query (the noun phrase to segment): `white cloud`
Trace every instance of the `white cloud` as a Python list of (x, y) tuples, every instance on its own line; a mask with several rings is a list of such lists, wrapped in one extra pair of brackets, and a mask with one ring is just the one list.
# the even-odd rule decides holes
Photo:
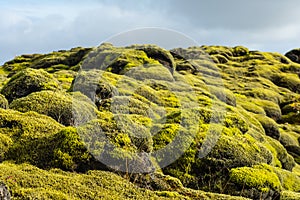
[[(12, 58), (16, 55), (25, 53), (46, 52), (61, 49), (66, 49), (77, 46), (95, 46), (111, 36), (121, 32), (143, 27), (158, 27), (174, 29), (187, 35), (197, 41), (200, 45), (204, 44), (227, 45), (232, 46), (243, 45), (253, 49), (284, 52), (299, 45), (300, 22), (298, 20), (300, 16), (300, 5), (297, 0), (288, 0), (284, 1), (274, 0), (261, 1), (257, 0), (247, 1), (238, 1), (230, 0), (224, 1), (212, 0), (208, 1), (202, 0), (167, 0), (163, 1), (147, 0), (143, 1), (127, 0), (103, 0), (69, 1), (64, 0), (58, 1), (12, 1), (0, 2), (0, 63)], [(160, 40), (165, 40), (162, 36)]]

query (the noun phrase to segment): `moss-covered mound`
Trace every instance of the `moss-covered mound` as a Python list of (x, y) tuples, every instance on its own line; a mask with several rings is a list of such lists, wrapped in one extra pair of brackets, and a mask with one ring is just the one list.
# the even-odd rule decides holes
[(0, 163), (0, 180), (8, 186), (13, 197), (17, 199), (31, 198), (50, 199), (127, 199), (131, 198), (144, 199), (239, 199), (239, 197), (222, 195), (216, 193), (247, 197), (253, 199), (298, 199), (300, 195), (300, 88), (300, 67), (297, 49), (286, 54), (251, 51), (244, 47), (204, 46), (166, 50), (154, 45), (134, 45), (126, 47), (116, 47), (107, 43), (95, 48), (79, 48), (42, 55), (38, 54), (19, 56), (0, 67)]
[(18, 56), (14, 59), (5, 63), (3, 66), (4, 70), (8, 71), (12, 74), (29, 67), (36, 69), (43, 69), (49, 72), (53, 72), (63, 70), (65, 69), (70, 70), (78, 70), (80, 64), (83, 59), (92, 49), (90, 48), (85, 48), (77, 47), (72, 49), (68, 51), (63, 50), (44, 55), (40, 54), (24, 55)]
[(87, 97), (80, 93), (65, 93), (50, 91), (42, 91), (33, 93), (25, 97), (14, 100), (10, 105), (10, 108), (18, 111), (23, 112), (34, 111), (51, 117), (60, 123), (67, 126), (71, 125), (75, 125), (78, 123), (82, 123), (87, 122), (91, 120), (96, 117), (95, 106)]
[(58, 90), (59, 86), (58, 82), (52, 75), (41, 69), (39, 70), (28, 68), (19, 72), (10, 78), (10, 80), (3, 87), (1, 91), (1, 92), (7, 99), (10, 102), (18, 98), (24, 97), (33, 92), (35, 92), (43, 90)]

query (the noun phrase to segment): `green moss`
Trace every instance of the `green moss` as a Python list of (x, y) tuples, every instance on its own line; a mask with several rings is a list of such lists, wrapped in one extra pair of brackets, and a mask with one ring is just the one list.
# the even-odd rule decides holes
[(239, 99), (238, 104), (241, 106), (246, 110), (253, 113), (258, 114), (266, 115), (265, 111), (264, 110), (264, 109), (259, 106), (258, 106), (253, 103), (249, 102), (246, 100), (240, 100)]
[(176, 66), (174, 62), (174, 59), (171, 53), (168, 51), (155, 45), (134, 45), (129, 47), (129, 48), (133, 48), (135, 49), (142, 50), (146, 53), (148, 57), (156, 60), (160, 63), (166, 67), (171, 71), (174, 72)]
[(80, 93), (75, 93), (71, 94), (58, 92), (48, 91), (42, 91), (33, 93), (25, 97), (14, 100), (10, 105), (11, 108), (17, 110), (21, 112), (34, 111), (51, 117), (60, 123), (64, 125), (74, 125), (81, 124), (95, 118), (95, 108), (88, 98)]
[[(100, 69), (114, 73), (119, 74), (126, 74), (132, 69), (139, 66), (155, 64), (155, 65), (160, 64), (159, 59), (155, 56), (156, 54), (160, 55), (160, 53), (165, 52), (170, 56), (170, 53), (158, 47), (146, 46), (133, 46), (130, 48), (118, 48), (104, 44), (99, 47), (93, 52), (91, 52), (84, 62), (83, 69)], [(161, 49), (157, 52), (155, 51)]]
[(210, 86), (209, 89), (209, 91), (213, 94), (220, 100), (223, 102), (227, 103), (227, 104), (232, 106), (236, 106), (236, 99), (234, 95), (230, 90), (218, 87), (212, 86)]
[(0, 127), (1, 133), (13, 138), (18, 138), (23, 135), (26, 136), (29, 134), (32, 134), (37, 137), (48, 133), (54, 133), (61, 129), (62, 125), (59, 124), (54, 120), (49, 117), (33, 112), (22, 113), (12, 110), (6, 110), (0, 109)]
[(6, 97), (9, 102), (13, 101), (15, 99), (27, 96), (28, 95), (33, 92), (35, 92), (43, 90), (58, 90), (59, 88), (58, 82), (52, 75), (48, 73), (43, 70), (40, 70), (30, 69), (29, 68), (19, 72), (11, 78), (7, 84), (2, 88), (1, 93)]
[(265, 100), (268, 100), (273, 102), (277, 104), (279, 104), (282, 100), (283, 98), (276, 92), (269, 90), (271, 89), (258, 88), (254, 88), (250, 91), (247, 91), (244, 93), (245, 95), (250, 97), (257, 98)]
[[(170, 143), (171, 143), (178, 132), (179, 130), (179, 125), (175, 124), (166, 124), (162, 126), (157, 126), (152, 128), (152, 132), (154, 132), (153, 140), (154, 146), (154, 150), (157, 150), (163, 148)], [(160, 131), (156, 132), (156, 130), (157, 129)]]
[(281, 119), (281, 111), (280, 107), (276, 104), (270, 101), (264, 100), (260, 100), (254, 99), (250, 101), (254, 103), (257, 105), (262, 107), (266, 113), (267, 116), (275, 120), (276, 121)]
[(272, 138), (266, 138), (266, 142), (263, 144), (272, 152), (273, 156), (273, 162), (272, 164), (273, 166), (289, 170), (290, 172), (295, 166), (295, 162), (293, 157), (287, 153), (287, 151), (282, 145), (280, 142)]
[[(11, 190), (12, 197), (15, 199), (31, 199), (35, 198), (50, 199), (96, 199), (164, 199), (164, 197), (159, 196), (154, 192), (149, 190), (141, 189), (119, 176), (110, 172), (100, 171), (90, 171), (85, 174), (80, 174), (65, 172), (58, 170), (49, 170), (51, 171), (42, 170), (27, 164), (17, 165), (9, 163), (2, 163), (0, 166), (0, 176), (2, 180), (6, 180), (5, 182)], [(176, 198), (180, 200), (180, 197)]]
[(83, 58), (87, 55), (87, 53), (91, 51), (91, 49), (89, 48), (85, 48), (77, 47), (79, 48), (74, 48), (69, 51), (61, 51), (55, 52), (48, 54), (39, 56), (31, 60), (30, 68), (40, 69), (44, 69), (49, 72), (54, 72), (63, 69), (69, 69), (73, 66), (75, 66), (80, 63)]
[(69, 70), (60, 70), (53, 73), (53, 76), (59, 81), (62, 88), (62, 89), (67, 90), (71, 87), (72, 82), (74, 79), (77, 73)]
[(0, 161), (1, 163), (4, 159), (5, 155), (8, 151), (11, 146), (12, 146), (13, 142), (11, 138), (7, 135), (2, 133), (0, 133)]
[(172, 76), (172, 75), (169, 70), (160, 64), (151, 64), (146, 65), (140, 65), (127, 72), (125, 75), (129, 77), (133, 78), (137, 80), (142, 80), (140, 81), (152, 79), (156, 80), (173, 81), (174, 79)]
[(299, 143), (297, 139), (298, 139), (298, 134), (294, 132), (287, 131), (281, 128), (280, 131), (281, 138), (280, 136), (280, 142), (281, 142), (283, 146), (287, 147), (288, 146), (299, 146)]
[(288, 191), (283, 191), (281, 194), (281, 199), (284, 200), (296, 200), (300, 198), (300, 193)]
[(300, 122), (300, 107), (299, 98), (298, 100), (296, 99), (291, 103), (284, 106), (283, 105), (282, 111), (283, 115), (282, 118), (282, 122), (287, 122), (293, 124), (299, 124)]
[(287, 88), (288, 89), (296, 93), (299, 93), (300, 91), (300, 82), (299, 78), (297, 74), (289, 73), (282, 74), (278, 73), (278, 74), (273, 75), (272, 80), (275, 84), (281, 87)]
[(1, 93), (0, 96), (0, 108), (7, 109), (9, 106), (7, 99), (5, 97), (5, 95), (4, 97)]
[(264, 129), (266, 134), (267, 135), (275, 139), (279, 139), (280, 137), (279, 127), (278, 126), (276, 122), (272, 119), (268, 117), (261, 115), (256, 115), (257, 120), (260, 122)]
[(178, 194), (178, 192), (163, 191), (160, 191), (156, 192), (157, 195), (161, 197), (166, 197), (170, 198), (179, 197), (183, 197), (183, 196)]
[(286, 190), (295, 192), (299, 192), (300, 190), (300, 177), (295, 174), (295, 173), (285, 170), (278, 168), (274, 168), (274, 171), (277, 175), (278, 176), (281, 183), (283, 189)]
[(241, 46), (237, 46), (233, 48), (233, 55), (236, 56), (247, 56), (245, 55), (249, 54), (249, 50), (245, 47)]
[(230, 180), (236, 184), (240, 187), (254, 188), (258, 189), (263, 192), (270, 189), (277, 191), (281, 191), (281, 186), (280, 181), (276, 174), (266, 165), (262, 165), (258, 166), (254, 166), (253, 168), (249, 167), (243, 167), (232, 169), (230, 171)]
[[(179, 48), (169, 51), (153, 45), (135, 45), (127, 47), (115, 47), (109, 44), (104, 44), (97, 48), (90, 49), (79, 48), (42, 55), (24, 55), (6, 63), (0, 69), (0, 88), (4, 84), (2, 92), (5, 96), (3, 107), (7, 108), (6, 98), (10, 103), (10, 108), (24, 112), (31, 111), (39, 112), (20, 113), (10, 110), (1, 110), (0, 129), (0, 160), (9, 159), (18, 163), (27, 162), (45, 169), (56, 167), (70, 171), (85, 172), (89, 169), (107, 169), (101, 161), (105, 157), (114, 163), (110, 169), (124, 169), (129, 166), (131, 171), (157, 166), (167, 157), (180, 156), (178, 160), (161, 170), (165, 173), (179, 178), (184, 185), (193, 188), (246, 196), (253, 198), (276, 198), (280, 191), (274, 181), (274, 172), (278, 177), (283, 190), (298, 191), (298, 165), (294, 162), (300, 162), (299, 143), (298, 110), (299, 66), (278, 53), (251, 51), (244, 47), (230, 47), (212, 46), (192, 47), (185, 49)], [(188, 190), (179, 185), (178, 179), (163, 175), (159, 178), (148, 175), (140, 175), (126, 174), (140, 186), (155, 189), (154, 184), (161, 192), (154, 198), (162, 198), (159, 194), (171, 198), (199, 198), (224, 199), (230, 197), (193, 190)], [(77, 199), (72, 195), (77, 193), (51, 187), (38, 186), (36, 187), (21, 187), (15, 190), (21, 200), (25, 196), (41, 198), (64, 199)], [(177, 136), (182, 139), (176, 149), (188, 148), (181, 156), (173, 148), (170, 154), (164, 154), (149, 166), (142, 155), (151, 155), (172, 143)], [(103, 198), (92, 190), (84, 190), (86, 196), (80, 193), (80, 199)], [(46, 115), (65, 125), (81, 125), (76, 129), (72, 127), (64, 128)], [(230, 171), (237, 169), (235, 182), (230, 181)], [(203, 153), (202, 149), (209, 154), (203, 158), (199, 157), (199, 149)], [(256, 177), (267, 171), (271, 178)], [(256, 167), (262, 163), (268, 164), (274, 167)], [(89, 188), (95, 188), (93, 180), (89, 180)], [(132, 197), (126, 193), (127, 197), (115, 195), (121, 199)], [(60, 171), (55, 173), (65, 175), (69, 173)], [(46, 71), (30, 69), (30, 68), (42, 68)], [(249, 184), (241, 184), (243, 180), (248, 180)], [(142, 181), (137, 181), (136, 177), (143, 177)], [(67, 90), (74, 93), (62, 92)], [(78, 116), (74, 122), (74, 115)]]
[(216, 55), (212, 55), (212, 59), (217, 63), (223, 64), (228, 62), (228, 60), (225, 56), (217, 54)]
[(15, 57), (13, 60), (6, 62), (3, 66), (3, 68), (7, 71), (13, 72), (14, 73), (24, 69), (30, 66), (31, 60), (36, 57), (41, 56), (38, 54), (34, 54), (30, 55), (24, 55)]

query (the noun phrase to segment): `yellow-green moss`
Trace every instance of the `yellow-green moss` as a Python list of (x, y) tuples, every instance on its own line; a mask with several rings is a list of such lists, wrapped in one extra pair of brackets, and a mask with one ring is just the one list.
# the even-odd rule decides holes
[(10, 79), (9, 82), (4, 85), (1, 91), (1, 92), (7, 99), (10, 102), (18, 98), (24, 97), (33, 92), (35, 92), (43, 90), (59, 90), (59, 86), (58, 82), (52, 75), (41, 69), (40, 70), (32, 69), (29, 68), (19, 72)]
[(261, 191), (265, 191), (271, 189), (276, 191), (280, 191), (281, 190), (281, 186), (280, 181), (276, 174), (266, 165), (262, 165), (258, 166), (254, 166), (253, 168), (249, 167), (243, 167), (231, 169), (230, 174), (230, 180), (235, 183), (241, 187), (254, 188), (258, 189)]
[(75, 93), (71, 94), (58, 92), (48, 91), (42, 91), (33, 93), (25, 97), (14, 100), (10, 105), (11, 108), (22, 112), (34, 111), (51, 117), (60, 123), (66, 125), (76, 125), (84, 123), (96, 117), (95, 110), (96, 108), (88, 98), (80, 93)]

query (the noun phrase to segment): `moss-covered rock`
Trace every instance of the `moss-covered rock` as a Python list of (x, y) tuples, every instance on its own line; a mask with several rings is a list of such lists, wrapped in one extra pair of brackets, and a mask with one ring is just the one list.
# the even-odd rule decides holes
[(282, 118), (282, 122), (287, 122), (293, 124), (299, 124), (300, 122), (300, 105), (299, 100), (295, 100), (295, 101), (291, 103), (284, 106), (283, 105), (282, 111), (283, 115)]
[(266, 135), (267, 135), (273, 138), (278, 140), (280, 137), (279, 127), (278, 126), (275, 121), (265, 116), (261, 115), (256, 115), (256, 116), (258, 120), (262, 125), (265, 131)]
[(90, 100), (85, 96), (80, 93), (64, 93), (52, 91), (43, 91), (32, 93), (25, 97), (14, 100), (9, 106), (13, 109), (22, 112), (34, 111), (51, 117), (60, 123), (67, 126), (70, 125), (76, 125), (84, 123), (91, 120), (96, 117), (95, 110), (96, 108)]
[(0, 108), (7, 109), (9, 106), (7, 99), (5, 97), (5, 95), (4, 97), (1, 93), (0, 96)]
[(43, 90), (59, 90), (59, 86), (58, 82), (52, 75), (41, 69), (40, 70), (32, 69), (29, 68), (19, 72), (13, 76), (11, 78), (8, 83), (4, 85), (1, 91), (2, 94), (6, 97), (9, 102), (13, 101), (15, 99), (27, 96), (28, 95), (33, 92), (35, 92)]
[(282, 114), (279, 105), (273, 102), (266, 100), (259, 100), (256, 99), (252, 100), (252, 102), (259, 106), (263, 108), (267, 116), (271, 118), (276, 121), (281, 119)]
[(66, 69), (72, 69), (73, 66), (75, 66), (80, 63), (83, 59), (92, 49), (90, 48), (86, 48), (76, 47), (78, 48), (73, 48), (69, 51), (62, 51), (54, 52), (50, 54), (38, 56), (31, 61), (31, 63), (30, 67), (36, 69), (44, 69), (49, 72), (53, 72)]
[[(42, 163), (48, 161), (47, 152), (45, 148), (39, 150), (40, 144), (36, 141), (42, 138), (48, 136), (55, 133), (63, 127), (55, 121), (49, 117), (33, 112), (24, 113), (24, 114), (11, 110), (6, 110), (0, 109), (0, 144), (1, 152), (0, 156), (2, 160), (8, 159), (12, 159), (18, 162), (28, 161), (28, 162), (32, 161), (32, 163)], [(43, 140), (44, 141), (40, 143), (44, 143), (49, 145), (47, 141)], [(37, 160), (37, 154), (42, 155)]]
[[(0, 99), (0, 109), (0, 161), (9, 159), (19, 164), (25, 162), (47, 169), (55, 167), (68, 171), (85, 172), (90, 169), (106, 169), (117, 171), (142, 187), (161, 191), (152, 193), (158, 198), (166, 197), (173, 198), (229, 198), (228, 196), (218, 195), (190, 189), (183, 187), (245, 196), (256, 199), (294, 198), (299, 190), (298, 163), (300, 162), (299, 143), (299, 83), (300, 65), (277, 53), (250, 51), (244, 47), (204, 46), (200, 47), (178, 48), (169, 51), (154, 45), (134, 45), (126, 47), (115, 47), (110, 44), (103, 44), (95, 49), (79, 48), (42, 55), (36, 54), (19, 56), (0, 67), (0, 86), (5, 98)], [(73, 196), (66, 190), (60, 188), (39, 186), (38, 189), (27, 187), (16, 187), (12, 184), (13, 197), (35, 196), (39, 198), (66, 199), (92, 197), (74, 192)], [(179, 159), (160, 170), (159, 165), (163, 166), (165, 160), (174, 157)], [(176, 148), (162, 154), (156, 153), (167, 148), (174, 143)], [(89, 179), (89, 188), (95, 188), (94, 180)], [(99, 198), (93, 189), (84, 191), (93, 193), (94, 198)], [(8, 110), (6, 98), (10, 104), (10, 108), (24, 113)], [(165, 173), (158, 175), (155, 170)], [(63, 125), (73, 126), (65, 129)]]
[(241, 190), (243, 194), (251, 198), (255, 199), (259, 198), (270, 199), (278, 199), (280, 195), (279, 192), (281, 191), (282, 187), (279, 179), (275, 172), (267, 165), (260, 165), (252, 167), (243, 167), (239, 168), (231, 169), (230, 174), (230, 181), (236, 184), (237, 187)]

